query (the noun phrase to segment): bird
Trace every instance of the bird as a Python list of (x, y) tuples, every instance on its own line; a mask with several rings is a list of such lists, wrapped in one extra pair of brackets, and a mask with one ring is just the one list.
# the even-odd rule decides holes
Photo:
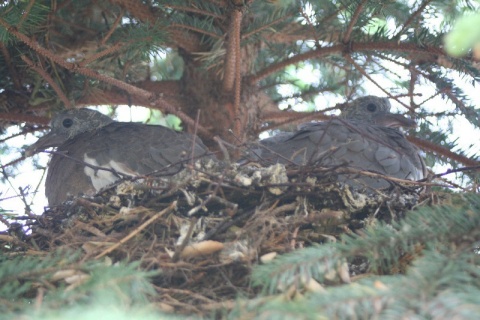
[(175, 131), (163, 126), (129, 122), (118, 122), (97, 111), (85, 108), (62, 111), (53, 117), (50, 123), (50, 131), (27, 149), (25, 155), (29, 156), (53, 147), (57, 149), (52, 154), (45, 183), (45, 193), (50, 206), (59, 205), (73, 196), (86, 195), (93, 195), (103, 188), (125, 177), (141, 176), (156, 173), (160, 175), (172, 175), (178, 172), (192, 159), (211, 159), (216, 158), (207, 148), (198, 137), (182, 132)]
[[(259, 141), (251, 151), (254, 160), (259, 160), (263, 164), (281, 163), (286, 165), (303, 166), (316, 166), (330, 168), (342, 166), (407, 180), (419, 180), (424, 178), (427, 173), (425, 164), (417, 147), (408, 141), (404, 135), (398, 128), (402, 127), (411, 128), (416, 126), (415, 121), (398, 114), (390, 113), (391, 105), (389, 99), (372, 96), (364, 96), (353, 101), (344, 108), (339, 116), (328, 121), (306, 123), (299, 126), (295, 132), (282, 132), (274, 136)], [(370, 190), (390, 187), (391, 183), (384, 178), (363, 176), (358, 174), (340, 174), (337, 181), (345, 182), (356, 189), (364, 188)]]

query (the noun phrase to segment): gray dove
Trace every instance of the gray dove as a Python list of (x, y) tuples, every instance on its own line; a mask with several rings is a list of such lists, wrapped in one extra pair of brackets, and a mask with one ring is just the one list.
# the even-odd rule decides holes
[[(284, 132), (260, 141), (260, 146), (253, 150), (256, 160), (260, 160), (264, 164), (278, 163), (300, 165), (312, 165), (324, 167), (344, 166), (364, 171), (369, 171), (397, 178), (411, 180), (419, 180), (424, 178), (426, 174), (426, 168), (417, 148), (406, 139), (397, 127), (415, 127), (415, 122), (400, 115), (390, 113), (390, 103), (388, 99), (371, 96), (367, 96), (356, 99), (344, 109), (339, 117), (328, 121), (307, 123), (300, 126), (296, 132)], [(357, 174), (340, 175), (338, 179), (358, 188), (376, 189), (388, 187), (390, 183), (384, 179), (367, 177)]]
[(150, 125), (127, 122), (117, 122), (99, 112), (88, 109), (72, 109), (57, 114), (52, 120), (50, 126), (52, 130), (27, 149), (26, 155), (30, 155), (51, 147), (57, 148), (51, 159), (48, 170), (45, 187), (49, 205), (57, 205), (68, 199), (69, 196), (76, 196), (80, 194), (92, 195), (101, 189), (125, 176), (147, 175), (157, 171), (159, 175), (171, 175), (180, 171), (185, 163), (189, 162), (192, 158), (197, 159), (212, 156), (199, 138), (186, 133), (178, 132), (162, 126)]

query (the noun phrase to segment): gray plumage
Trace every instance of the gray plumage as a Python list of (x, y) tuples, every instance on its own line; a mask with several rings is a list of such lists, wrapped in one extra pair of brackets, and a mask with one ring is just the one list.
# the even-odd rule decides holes
[[(407, 140), (397, 128), (401, 126), (408, 127), (414, 126), (415, 122), (400, 115), (390, 113), (390, 104), (388, 99), (369, 96), (355, 100), (343, 110), (341, 116), (330, 121), (302, 124), (297, 132), (284, 132), (272, 137), (260, 141), (260, 146), (253, 149), (256, 160), (265, 164), (278, 163), (300, 165), (312, 165), (325, 167), (344, 166), (366, 171), (370, 171), (402, 179), (417, 180), (424, 178), (426, 174), (426, 168), (417, 148)], [(386, 187), (390, 185), (385, 179), (365, 177), (360, 175), (341, 175), (338, 179), (356, 187), (364, 187), (377, 189)]]
[[(192, 149), (194, 158), (212, 157), (199, 138), (186, 133), (178, 132), (165, 127), (138, 123), (122, 122), (116, 122), (99, 112), (87, 109), (77, 109), (64, 111), (55, 116), (51, 122), (51, 131), (27, 149), (27, 155), (41, 151), (51, 147), (57, 147), (56, 151), (51, 158), (46, 179), (46, 195), (50, 205), (56, 205), (66, 200), (69, 195), (76, 196), (80, 194), (91, 195), (108, 185), (118, 180), (124, 175), (131, 176), (146, 175), (155, 172), (162, 176), (171, 175), (181, 170), (192, 157)], [(98, 167), (106, 168), (111, 171), (98, 169)], [(86, 166), (86, 162), (92, 166)]]

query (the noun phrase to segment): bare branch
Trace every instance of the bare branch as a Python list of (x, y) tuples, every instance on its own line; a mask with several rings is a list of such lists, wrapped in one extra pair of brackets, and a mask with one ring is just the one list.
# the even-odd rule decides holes
[(344, 35), (343, 39), (343, 43), (347, 44), (350, 40), (351, 34), (356, 23), (367, 2), (367, 0), (363, 0), (358, 6), (355, 11), (352, 17), (348, 27)]
[[(311, 51), (292, 57), (271, 65), (256, 74), (249, 77), (249, 83), (252, 84), (264, 79), (271, 74), (281, 70), (290, 65), (311, 59), (337, 53), (341, 53), (345, 51), (346, 45), (342, 44), (338, 44), (330, 47), (321, 47)], [(388, 50), (402, 52), (443, 55), (447, 55), (442, 49), (430, 46), (420, 46), (410, 43), (399, 43), (396, 41), (390, 41), (386, 42), (377, 42), (355, 43), (349, 43), (349, 52), (356, 52), (382, 50)]]
[(49, 83), (52, 88), (56, 93), (60, 99), (68, 109), (72, 107), (70, 102), (67, 97), (63, 92), (56, 82), (55, 82), (47, 72), (40, 67), (34, 64), (30, 59), (23, 55), (22, 54), (21, 58), (26, 64), (34, 70), (48, 83)]

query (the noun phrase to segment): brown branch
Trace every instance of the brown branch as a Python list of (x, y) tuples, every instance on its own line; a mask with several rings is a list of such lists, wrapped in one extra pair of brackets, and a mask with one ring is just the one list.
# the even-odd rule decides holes
[(0, 139), (0, 143), (4, 143), (11, 139), (21, 136), (23, 136), (29, 133), (31, 133), (49, 128), (47, 127), (42, 126), (40, 127), (36, 127), (32, 128), (28, 127), (24, 128), (21, 132), (15, 134), (9, 135), (9, 136), (2, 139)]
[[(462, 112), (467, 113), (464, 104), (453, 95), (450, 88), (446, 87), (442, 88), (438, 88), (438, 83), (437, 79), (430, 74), (428, 74), (423, 71), (413, 67), (412, 64), (405, 64), (384, 55), (378, 55), (383, 59), (389, 61), (405, 68), (405, 69), (412, 70), (411, 72), (415, 72), (416, 75), (420, 75), (431, 82), (431, 83), (440, 90), (437, 93), (424, 100), (417, 105), (420, 105), (440, 94), (444, 94), (461, 109)], [(422, 93), (417, 93), (416, 96), (422, 96)], [(412, 93), (408, 95), (413, 96), (413, 88)], [(435, 116), (438, 114), (430, 114)], [(401, 103), (398, 99), (397, 101)]]
[(153, 12), (152, 7), (142, 3), (141, 1), (123, 0), (110, 0), (110, 2), (116, 4), (120, 6), (126, 10), (133, 16), (139, 20), (143, 22), (147, 22), (148, 21), (153, 23), (157, 18)]
[(472, 113), (466, 109), (466, 107), (462, 101), (458, 99), (458, 98), (452, 91), (452, 87), (450, 86), (439, 88), (439, 83), (434, 76), (430, 75), (424, 75), (425, 78), (431, 82), (434, 86), (438, 88), (439, 92), (436, 94), (445, 94), (456, 106), (466, 117), (468, 120), (468, 116)]
[(243, 13), (242, 11), (238, 18), (236, 18), (237, 22), (238, 34), (237, 41), (236, 39), (237, 45), (236, 49), (237, 51), (236, 56), (237, 58), (235, 62), (235, 77), (234, 100), (234, 110), (236, 118), (234, 125), (234, 133), (243, 140), (245, 131), (245, 127), (247, 120), (247, 114), (246, 110), (242, 110), (240, 106), (241, 99), (242, 71), (241, 73), (242, 54), (240, 46), (240, 36), (241, 22)]
[(364, 1), (360, 3), (356, 9), (352, 17), (348, 27), (343, 38), (343, 43), (347, 43), (350, 42), (350, 39), (353, 28), (358, 20), (359, 17), (361, 12), (363, 9), (367, 1), (366, 0), (362, 0)]
[(123, 7), (121, 11), (118, 15), (112, 26), (111, 25), (110, 29), (104, 37), (100, 43), (101, 45), (105, 45), (108, 40), (112, 35), (116, 28), (120, 23), (123, 17), (124, 11)]
[(423, 149), (436, 153), (437, 155), (444, 156), (470, 167), (476, 166), (480, 165), (480, 162), (470, 159), (466, 157), (453, 152), (446, 148), (425, 140), (412, 136), (405, 137), (411, 142)]
[[(294, 64), (311, 59), (326, 56), (332, 54), (341, 53), (345, 51), (346, 45), (342, 44), (338, 44), (330, 47), (321, 47), (311, 51), (288, 58), (275, 64), (272, 64), (268, 67), (253, 75), (249, 76), (249, 83), (252, 84), (262, 80), (271, 74), (283, 69), (288, 66)], [(426, 46), (420, 46), (410, 43), (398, 43), (398, 41), (389, 41), (385, 42), (376, 42), (356, 43), (352, 42), (348, 44), (349, 52), (356, 52), (380, 50), (387, 50), (400, 52), (417, 53), (427, 54), (446, 55), (444, 51), (438, 47)]]
[(27, 57), (24, 55), (22, 55), (21, 58), (26, 64), (40, 75), (52, 88), (56, 93), (60, 99), (68, 109), (72, 107), (70, 102), (59, 86), (47, 72), (37, 65)]
[(200, 41), (200, 37), (195, 34), (191, 32), (186, 31), (186, 32), (176, 29), (170, 26), (167, 30), (169, 37), (173, 42), (170, 46), (181, 48), (190, 53), (193, 52), (197, 52), (202, 51), (202, 46)]
[(22, 86), (22, 85), (19, 79), (18, 74), (14, 65), (13, 65), (11, 57), (9, 52), (4, 42), (0, 42), (0, 48), (5, 59), (6, 64), (15, 87), (15, 89), (20, 90)]
[(389, 98), (394, 99), (402, 105), (411, 111), (414, 112), (412, 108), (401, 101), (397, 100), (393, 95), (380, 84), (373, 79), (369, 74), (348, 55), (344, 55), (345, 59), (349, 62), (365, 77), (369, 80), (382, 91), (386, 94)]
[(173, 5), (167, 3), (167, 4), (164, 5), (164, 7), (174, 9), (181, 11), (194, 13), (205, 16), (208, 16), (223, 20), (225, 17), (215, 14), (214, 13), (198, 9), (193, 7), (189, 7)]
[(10, 166), (16, 165), (16, 164), (21, 162), (25, 160), (26, 158), (27, 157), (23, 156), (22, 157), (15, 159), (5, 164), (1, 164), (0, 166), (0, 170), (1, 168), (2, 170)]
[(260, 32), (266, 29), (269, 29), (276, 24), (288, 18), (293, 16), (293, 14), (289, 14), (291, 15), (287, 15), (274, 20), (267, 24), (263, 25), (258, 28), (251, 31), (242, 35), (242, 39), (247, 39), (251, 36)]
[(36, 1), (37, 0), (30, 0), (30, 1), (23, 13), (21, 18), (17, 25), (18, 28), (21, 28), (22, 25), (27, 18), (33, 6)]
[(425, 0), (414, 13), (410, 15), (406, 22), (405, 23), (402, 28), (397, 34), (392, 37), (395, 38), (396, 38), (400, 36), (413, 21), (418, 15), (420, 15), (425, 8), (432, 0)]
[(241, 61), (242, 63), (240, 47), (237, 56), (235, 67), (235, 81), (234, 98), (234, 102), (233, 106), (235, 115), (234, 132), (238, 137), (244, 137), (245, 126), (247, 120), (246, 116), (247, 112), (240, 107), (241, 97), (241, 86), (242, 82), (241, 69)]
[[(190, 125), (194, 125), (195, 121), (187, 115), (174, 107), (160, 97), (158, 95), (136, 87), (132, 85), (111, 77), (101, 74), (95, 70), (79, 66), (79, 65), (67, 62), (48, 50), (39, 45), (36, 41), (19, 32), (16, 28), (11, 26), (4, 20), (0, 18), (0, 25), (6, 28), (8, 32), (19, 39), (39, 54), (49, 59), (68, 70), (79, 73), (88, 77), (96, 79), (124, 90), (133, 95), (152, 101), (150, 106), (157, 106), (160, 108), (178, 116), (181, 120)], [(198, 131), (208, 136), (208, 130), (198, 125)]]
[(123, 43), (117, 43), (115, 44), (110, 46), (106, 49), (102, 51), (89, 56), (89, 57), (78, 63), (79, 68), (80, 67), (84, 67), (94, 61), (100, 58), (118, 51), (127, 44)]
[(215, 33), (209, 32), (199, 28), (196, 28), (194, 27), (181, 24), (173, 24), (169, 26), (172, 28), (180, 28), (196, 32), (202, 34), (207, 35), (211, 37), (216, 39), (220, 39), (222, 36)]
[(237, 61), (241, 59), (240, 46), (241, 24), (243, 13), (242, 11), (234, 9), (231, 14), (228, 35), (228, 39), (225, 57), (224, 69), (223, 88), (224, 92), (229, 93), (233, 90), (235, 82), (236, 75), (237, 69), (236, 71)]
[[(109, 1), (120, 6), (130, 13), (134, 17), (140, 21), (145, 22), (149, 22), (154, 23), (158, 18), (157, 12), (161, 12), (139, 1), (125, 0), (111, 0)], [(196, 36), (191, 33), (187, 32), (179, 32), (178, 28), (171, 25), (166, 29), (170, 36), (169, 38), (174, 42), (171, 45), (175, 47), (179, 47), (189, 52), (201, 51), (200, 39)], [(160, 18), (169, 18), (164, 16)]]
[(24, 122), (45, 125), (49, 123), (50, 119), (46, 117), (41, 117), (25, 114), (15, 113), (11, 112), (13, 113), (0, 113), (0, 119), (3, 120), (18, 122)]
[(227, 0), (210, 0), (208, 1), (218, 6), (225, 7), (227, 6), (229, 1)]
[(410, 105), (413, 106), (415, 105), (413, 100), (415, 92), (415, 84), (417, 83), (418, 79), (418, 72), (416, 72), (416, 70), (415, 66), (411, 63), (409, 66), (408, 70), (410, 71), (410, 78), (409, 82), (408, 93), (410, 100)]
[(98, 259), (112, 252), (119, 247), (131, 239), (136, 235), (142, 231), (151, 224), (164, 215), (168, 214), (173, 211), (176, 207), (177, 202), (175, 201), (174, 201), (166, 208), (160, 212), (156, 214), (151, 217), (141, 225), (138, 227), (132, 232), (112, 246), (102, 252), (95, 257), (95, 259)]
[[(122, 105), (120, 104), (140, 106), (161, 110), (158, 106), (151, 106), (151, 101), (143, 97), (126, 94), (123, 90), (114, 87), (110, 89), (104, 89), (100, 91), (96, 91), (95, 94), (90, 94), (82, 96), (82, 97), (74, 102), (77, 106), (100, 105), (106, 104), (115, 105)], [(175, 80), (159, 81), (153, 81), (147, 80), (133, 83), (135, 86), (151, 92), (162, 92), (162, 98), (171, 105), (179, 106), (179, 110), (188, 104), (188, 99), (180, 94), (180, 82)]]
[[(312, 27), (314, 24), (309, 22), (308, 25), (300, 25), (297, 23), (292, 23), (284, 27), (282, 31), (273, 32), (271, 36), (269, 36), (269, 41), (277, 43), (289, 43), (301, 40), (315, 39), (318, 42), (320, 40), (331, 42), (338, 42), (341, 38), (341, 34), (334, 32), (335, 33), (325, 32), (320, 34)], [(343, 4), (337, 5), (337, 9), (323, 19), (317, 22), (317, 25), (328, 25), (329, 21), (337, 19), (339, 12), (343, 11), (347, 7)], [(310, 21), (302, 9), (301, 15), (308, 21)], [(284, 33), (285, 30), (288, 30), (288, 34)]]
[(338, 42), (341, 38), (340, 34), (335, 32), (331, 33), (320, 34), (308, 26), (291, 23), (282, 30), (280, 30), (277, 32), (271, 32), (268, 36), (269, 42), (276, 43), (284, 43), (289, 44), (293, 42), (304, 40), (312, 39), (321, 40), (329, 42)]
[(438, 177), (442, 177), (442, 176), (454, 173), (462, 172), (475, 171), (480, 171), (480, 164), (470, 167), (465, 167), (453, 169), (446, 169), (448, 170), (442, 173), (436, 174), (433, 176), (434, 178)]

